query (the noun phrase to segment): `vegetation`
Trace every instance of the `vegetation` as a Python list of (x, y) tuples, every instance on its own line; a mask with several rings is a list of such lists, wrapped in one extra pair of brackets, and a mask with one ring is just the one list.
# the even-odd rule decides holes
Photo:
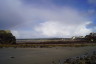
[(90, 34), (85, 36), (85, 39), (89, 42), (96, 42), (96, 33), (90, 33)]
[(78, 47), (91, 46), (96, 46), (96, 43), (88, 43), (84, 44), (86, 43), (82, 44), (76, 43), (78, 44), (74, 43), (76, 44), (0, 44), (0, 48), (5, 47), (9, 48), (8, 47), (21, 48), (45, 48), (58, 47)]
[(11, 32), (9, 31), (11, 30), (0, 30), (0, 44), (16, 44), (16, 40), (15, 36), (13, 36)]
[(39, 42), (26, 42), (26, 39), (25, 42), (20, 44), (20, 41), (18, 45), (18, 43), (16, 43), (16, 39), (15, 36), (13, 36), (10, 30), (0, 30), (0, 47), (38, 47), (42, 48), (43, 47), (52, 47), (59, 46), (64, 47), (68, 46), (73, 47), (88, 46), (95, 46), (96, 44), (95, 45), (96, 40), (96, 36), (95, 33), (90, 33), (90, 34), (85, 36), (85, 38), (77, 38), (73, 40), (74, 39), (68, 38), (67, 37), (67, 41), (65, 37), (64, 41), (62, 38), (50, 38), (46, 40), (45, 38), (45, 40), (41, 39), (39, 40), (39, 39), (35, 40), (36, 41), (38, 40), (38, 41)]

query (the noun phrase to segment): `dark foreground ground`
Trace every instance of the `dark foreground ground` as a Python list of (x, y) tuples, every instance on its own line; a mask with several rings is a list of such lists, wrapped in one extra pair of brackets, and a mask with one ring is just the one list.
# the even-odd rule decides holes
[(17, 44), (0, 44), (0, 64), (96, 64), (96, 43), (77, 43), (61, 44), (42, 44), (44, 43), (40, 44), (31, 44), (19, 43)]
[[(89, 56), (91, 55), (93, 51), (96, 51), (96, 46), (92, 46), (76, 47), (65, 47), (55, 46), (57, 47), (44, 48), (46, 47), (40, 48), (41, 47), (31, 48), (26, 47), (28, 48), (19, 48), (9, 47), (5, 48), (7, 47), (0, 48), (0, 64), (66, 64), (64, 63), (69, 64), (71, 63), (72, 64), (74, 63), (70, 60), (74, 60), (75, 64), (82, 64), (78, 62), (82, 62), (80, 61), (88, 62), (84, 60), (88, 60), (89, 63), (89, 59), (91, 61)], [(84, 59), (82, 58), (84, 55), (85, 57)], [(92, 57), (93, 59), (96, 57)]]
[[(70, 58), (66, 59), (63, 63), (64, 64), (96, 64), (96, 51), (94, 51), (90, 54), (88, 54), (88, 53), (78, 57)], [(52, 63), (54, 64), (54, 62)]]

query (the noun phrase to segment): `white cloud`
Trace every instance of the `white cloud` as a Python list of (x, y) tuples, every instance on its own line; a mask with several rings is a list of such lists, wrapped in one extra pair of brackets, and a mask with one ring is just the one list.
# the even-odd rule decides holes
[[(29, 15), (33, 14), (38, 19), (42, 20), (44, 22), (38, 22), (38, 24), (40, 23), (39, 27), (36, 23), (35, 28), (32, 27), (34, 30), (28, 31), (24, 30), (26, 31), (19, 31), (19, 33), (20, 37), (17, 36), (17, 38), (30, 38), (34, 37), (32, 38), (37, 37), (68, 37), (77, 36), (81, 36), (81, 35), (83, 36), (91, 32), (91, 31), (92, 30), (87, 28), (88, 23), (92, 22), (91, 21), (89, 22), (87, 18), (82, 15), (84, 14), (79, 13), (81, 12), (77, 10), (72, 8), (66, 7), (62, 8), (58, 8), (55, 10), (40, 8), (42, 9), (37, 8), (29, 9), (28, 10), (32, 11)], [(31, 24), (27, 24), (27, 23), (31, 23), (29, 21), (27, 22), (26, 23), (26, 27), (24, 28), (29, 27), (29, 29), (32, 25)], [(32, 32), (35, 30), (35, 34)], [(18, 27), (19, 28), (21, 25)], [(29, 17), (31, 17), (30, 15)]]
[(20, 39), (33, 38), (42, 38), (42, 34), (41, 36), (40, 34), (35, 32), (36, 31), (28, 30), (11, 30), (12, 34), (17, 37), (16, 38), (16, 39)]
[[(9, 27), (10, 25), (10, 30), (11, 28), (13, 34), (18, 38), (26, 38), (43, 37), (69, 37), (75, 35), (84, 35), (92, 31), (91, 30), (91, 29), (86, 28), (88, 21), (89, 23), (88, 18), (84, 17), (82, 13), (79, 13), (81, 12), (73, 8), (69, 7), (65, 6), (67, 7), (58, 7), (53, 4), (47, 4), (51, 7), (52, 5), (52, 8), (42, 7), (44, 6), (39, 6), (38, 4), (34, 5), (34, 4), (29, 5), (25, 4), (22, 2), (24, 0), (7, 0), (9, 1), (5, 0), (6, 1), (2, 0), (2, 1), (0, 0), (0, 7), (2, 10), (1, 14), (0, 15), (1, 19), (3, 16), (1, 15), (4, 15), (4, 19), (8, 18), (7, 19), (6, 21), (0, 23), (0, 26), (1, 24), (3, 28), (5, 24), (4, 23), (8, 24)], [(34, 27), (33, 25), (35, 25), (35, 29)], [(93, 12), (92, 10), (91, 12)], [(2, 7), (3, 6), (5, 7)]]
[(80, 14), (80, 12), (74, 9), (70, 8), (62, 8), (64, 9), (59, 9), (59, 15), (58, 12), (56, 17), (56, 13), (54, 14), (53, 14), (55, 18), (55, 19), (51, 17), (52, 13), (50, 15), (51, 19), (50, 17), (50, 21), (47, 21), (43, 22), (38, 26), (36, 26), (35, 30), (37, 31), (44, 36), (53, 37), (67, 37), (78, 36), (82, 36), (80, 35), (84, 36), (92, 31), (90, 30), (92, 29), (87, 28), (87, 25), (91, 23), (91, 21), (87, 21), (89, 20), (82, 15), (84, 14)]
[[(81, 24), (73, 25), (75, 24), (72, 25), (68, 24), (64, 24), (64, 23), (57, 21), (59, 22), (52, 21), (48, 21), (43, 23), (41, 23), (37, 28), (36, 26), (36, 31), (40, 32), (40, 34), (44, 35), (42, 36), (53, 37), (66, 37), (79, 36), (84, 36), (89, 33), (91, 32), (91, 30), (85, 27), (88, 25), (87, 22), (83, 24), (79, 25)], [(78, 25), (78, 26), (77, 27), (77, 25)]]
[(20, 36), (18, 32), (19, 31), (13, 30), (11, 30), (12, 34), (15, 36), (17, 37), (15, 38), (20, 38)]

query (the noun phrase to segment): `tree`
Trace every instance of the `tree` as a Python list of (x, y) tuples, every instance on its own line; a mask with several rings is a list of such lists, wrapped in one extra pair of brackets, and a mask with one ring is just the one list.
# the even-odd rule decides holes
[(16, 40), (15, 36), (13, 36), (10, 30), (0, 30), (0, 43), (3, 44), (16, 44)]
[(95, 42), (96, 40), (96, 36), (94, 34), (96, 33), (90, 33), (90, 34), (85, 36), (86, 40), (90, 42)]

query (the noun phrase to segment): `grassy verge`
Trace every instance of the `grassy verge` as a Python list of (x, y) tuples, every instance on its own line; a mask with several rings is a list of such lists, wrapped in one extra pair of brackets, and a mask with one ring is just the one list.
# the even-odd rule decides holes
[(96, 46), (96, 43), (84, 43), (82, 44), (76, 43), (74, 44), (13, 44), (15, 45), (7, 44), (0, 44), (0, 48), (7, 47), (5, 48), (9, 47), (20, 48), (37, 48), (37, 47), (41, 48), (45, 48), (58, 47), (78, 47), (91, 46)]

